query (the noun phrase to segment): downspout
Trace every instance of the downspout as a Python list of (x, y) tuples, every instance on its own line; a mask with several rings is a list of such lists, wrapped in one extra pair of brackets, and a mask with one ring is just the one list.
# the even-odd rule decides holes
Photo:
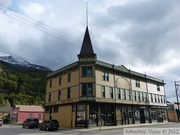
[(145, 73), (146, 86), (147, 93), (145, 94), (147, 94), (147, 98), (146, 105), (148, 105), (148, 109), (149, 117), (149, 122), (152, 123), (151, 118), (150, 104), (149, 95), (148, 86), (147, 82), (148, 84), (147, 78)]

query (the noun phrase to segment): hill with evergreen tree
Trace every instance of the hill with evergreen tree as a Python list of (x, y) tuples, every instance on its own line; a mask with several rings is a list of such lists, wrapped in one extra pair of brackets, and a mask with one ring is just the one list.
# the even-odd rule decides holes
[(9, 106), (13, 107), (13, 106), (17, 104), (26, 105), (44, 105), (45, 99), (46, 80), (46, 76), (49, 71), (32, 69), (13, 67), (14, 66), (8, 64), (5, 62), (0, 61), (0, 107)]

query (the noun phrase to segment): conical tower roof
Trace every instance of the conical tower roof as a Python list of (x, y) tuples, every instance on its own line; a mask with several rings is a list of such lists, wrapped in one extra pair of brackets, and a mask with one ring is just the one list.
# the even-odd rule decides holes
[(87, 26), (86, 29), (84, 37), (82, 44), (81, 50), (79, 55), (77, 56), (81, 56), (79, 57), (84, 56), (86, 55), (89, 56), (91, 55), (92, 56), (96, 55), (95, 54), (93, 50), (93, 47), (92, 47), (89, 31)]

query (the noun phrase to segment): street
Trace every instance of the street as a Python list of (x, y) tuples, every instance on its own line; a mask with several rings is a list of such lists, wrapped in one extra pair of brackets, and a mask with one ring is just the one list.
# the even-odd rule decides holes
[(91, 134), (98, 135), (110, 135), (108, 134), (115, 135), (123, 135), (124, 133), (124, 127), (125, 129), (130, 128), (136, 128), (134, 129), (143, 128), (151, 128), (149, 129), (156, 128), (162, 128), (166, 129), (171, 128), (180, 128), (180, 124), (178, 123), (167, 123), (163, 124), (156, 124), (148, 125), (144, 124), (144, 125), (133, 126), (127, 125), (129, 126), (124, 126), (122, 125), (114, 127), (115, 126), (111, 127), (104, 128), (100, 130), (99, 129), (99, 128), (80, 129), (74, 129), (60, 128), (59, 130), (55, 131), (44, 131), (37, 129), (23, 129), (22, 126), (14, 125), (4, 125), (1, 127), (0, 128), (0, 134), (3, 135), (65, 135), (63, 134), (70, 135), (93, 135)]

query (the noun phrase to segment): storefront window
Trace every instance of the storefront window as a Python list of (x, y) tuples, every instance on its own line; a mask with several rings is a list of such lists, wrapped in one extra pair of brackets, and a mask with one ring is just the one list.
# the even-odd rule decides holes
[(90, 126), (97, 126), (98, 118), (97, 114), (98, 116), (97, 107), (98, 106), (90, 105), (89, 110), (90, 110), (89, 117), (89, 123), (93, 125)]
[(156, 108), (151, 108), (151, 118), (152, 122), (155, 120), (157, 120), (157, 113)]
[(77, 126), (84, 126), (85, 124), (85, 105), (77, 105)]

